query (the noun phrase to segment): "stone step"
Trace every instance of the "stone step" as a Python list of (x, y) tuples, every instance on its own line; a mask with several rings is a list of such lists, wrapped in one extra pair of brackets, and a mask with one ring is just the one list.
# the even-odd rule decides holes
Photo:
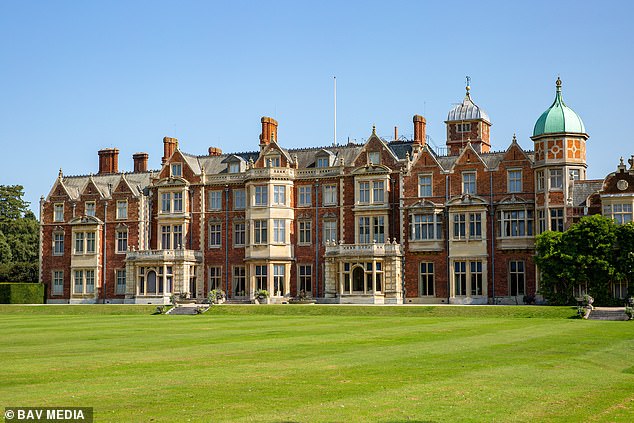
[(589, 320), (594, 320), (617, 321), (624, 321), (629, 320), (629, 316), (625, 312), (621, 310), (616, 311), (602, 310), (593, 310), (588, 317)]
[(200, 305), (191, 304), (193, 305), (185, 305), (177, 307), (174, 307), (165, 314), (176, 315), (194, 315), (199, 314), (197, 309), (202, 309), (204, 313), (208, 307), (198, 306)]
[(252, 300), (246, 299), (247, 300), (237, 299), (227, 299), (224, 304), (251, 304), (253, 303)]
[(174, 315), (193, 315), (197, 314), (195, 308), (191, 307), (175, 307), (170, 310), (167, 314)]

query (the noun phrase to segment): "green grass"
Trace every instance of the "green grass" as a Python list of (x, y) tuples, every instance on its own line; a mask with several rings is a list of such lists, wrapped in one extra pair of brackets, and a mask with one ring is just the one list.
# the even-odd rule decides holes
[(0, 406), (94, 406), (97, 421), (133, 422), (172, 421), (391, 421), (564, 421), (634, 421), (634, 323), (570, 320), (577, 310), (567, 307), (350, 307), (289, 305), (285, 306), (217, 306), (200, 316), (151, 316), (156, 306), (0, 306), (0, 355), (3, 365), (0, 380)]

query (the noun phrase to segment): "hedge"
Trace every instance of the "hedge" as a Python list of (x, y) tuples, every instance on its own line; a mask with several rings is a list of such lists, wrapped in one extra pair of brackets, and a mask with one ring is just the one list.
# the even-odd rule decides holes
[(0, 304), (44, 304), (44, 291), (45, 293), (44, 285), (39, 283), (12, 283), (0, 283)]

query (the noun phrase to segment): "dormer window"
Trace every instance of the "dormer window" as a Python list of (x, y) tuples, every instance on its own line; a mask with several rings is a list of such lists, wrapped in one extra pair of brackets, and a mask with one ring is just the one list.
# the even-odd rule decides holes
[(182, 175), (182, 164), (180, 163), (172, 163), (171, 166), (171, 176), (174, 177), (181, 177)]
[(380, 164), (380, 152), (378, 151), (368, 152), (368, 162), (372, 164)]
[(265, 166), (268, 167), (280, 167), (281, 163), (280, 156), (269, 156), (265, 158)]
[(330, 167), (329, 157), (319, 157), (317, 158), (316, 167), (319, 168), (325, 168)]
[(228, 169), (229, 173), (240, 173), (240, 163), (236, 162), (231, 162), (230, 164), (229, 162), (229, 167)]
[(471, 123), (459, 123), (455, 126), (457, 127), (457, 132), (460, 133), (470, 132), (471, 130)]

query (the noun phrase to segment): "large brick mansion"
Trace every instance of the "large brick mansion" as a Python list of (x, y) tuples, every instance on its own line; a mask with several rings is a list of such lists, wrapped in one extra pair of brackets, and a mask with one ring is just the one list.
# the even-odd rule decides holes
[[(535, 294), (538, 284), (534, 256), (534, 236), (546, 230), (562, 231), (585, 214), (605, 213), (620, 222), (632, 221), (634, 198), (634, 159), (602, 180), (586, 180), (586, 131), (581, 119), (563, 101), (558, 78), (554, 103), (538, 118), (533, 132), (534, 151), (523, 150), (514, 137), (505, 151), (490, 152), (490, 118), (472, 99), (468, 86), (463, 102), (450, 110), (446, 122), (446, 154), (427, 144), (425, 117), (413, 116), (414, 139), (384, 140), (373, 132), (365, 143), (298, 149), (285, 149), (277, 138), (278, 121), (263, 116), (258, 151), (226, 154), (213, 147), (204, 156), (181, 152), (177, 139), (165, 137), (160, 170), (148, 170), (148, 153), (135, 153), (133, 172), (119, 172), (117, 148), (99, 150), (99, 173), (83, 176), (65, 176), (61, 170), (48, 196), (41, 201), (41, 281), (47, 285), (47, 302), (167, 303), (172, 294), (185, 293), (200, 300), (212, 289), (223, 289), (230, 299), (249, 300), (257, 289), (267, 289), (273, 302), (282, 302), (302, 291), (324, 302), (351, 303), (522, 303), (523, 296)], [(614, 296), (625, 295), (626, 286), (613, 286)]]

